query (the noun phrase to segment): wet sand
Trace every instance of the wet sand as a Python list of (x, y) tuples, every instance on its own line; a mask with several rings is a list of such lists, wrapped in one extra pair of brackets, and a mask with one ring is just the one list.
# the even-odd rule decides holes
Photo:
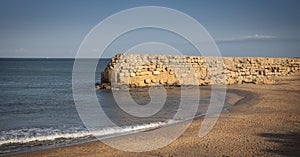
[[(236, 102), (234, 107), (230, 108), (228, 112), (222, 113), (214, 128), (203, 138), (198, 138), (198, 133), (202, 120), (201, 118), (195, 119), (186, 131), (177, 139), (166, 147), (151, 151), (139, 153), (128, 152), (118, 150), (106, 145), (99, 141), (70, 146), (13, 155), (11, 156), (300, 156), (300, 80), (300, 73), (294, 76), (277, 78), (277, 84), (271, 85), (257, 85), (253, 84), (233, 85), (227, 86), (228, 91), (239, 92), (243, 99), (230, 100)], [(135, 145), (129, 142), (128, 145)]]

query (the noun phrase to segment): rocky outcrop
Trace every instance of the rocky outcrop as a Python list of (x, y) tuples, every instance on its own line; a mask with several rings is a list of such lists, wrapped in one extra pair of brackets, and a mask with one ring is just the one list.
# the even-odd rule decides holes
[(155, 85), (174, 86), (186, 84), (187, 85), (197, 85), (228, 84), (244, 84), (242, 83), (268, 84), (273, 83), (272, 76), (280, 76), (289, 75), (299, 70), (300, 68), (300, 58), (269, 58), (247, 57), (214, 57), (192, 56), (162, 55), (136, 54), (118, 54), (112, 58), (106, 69), (101, 74), (101, 88), (110, 88), (109, 85), (135, 87), (142, 87)]

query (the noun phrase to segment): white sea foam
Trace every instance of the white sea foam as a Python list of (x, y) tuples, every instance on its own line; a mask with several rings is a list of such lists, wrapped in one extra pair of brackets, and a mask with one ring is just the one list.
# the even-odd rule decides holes
[(118, 127), (108, 127), (93, 131), (89, 131), (82, 127), (73, 127), (66, 129), (44, 128), (38, 128), (20, 129), (16, 130), (2, 131), (0, 137), (0, 146), (6, 144), (23, 144), (31, 142), (44, 141), (52, 141), (58, 139), (64, 138), (67, 139), (71, 139), (82, 138), (90, 136), (96, 136), (98, 137), (112, 135), (110, 136), (125, 134), (133, 132), (143, 131), (160, 127), (165, 125), (168, 124), (174, 123), (174, 121), (168, 120), (170, 121), (163, 122), (159, 122), (137, 125), (126, 126)]

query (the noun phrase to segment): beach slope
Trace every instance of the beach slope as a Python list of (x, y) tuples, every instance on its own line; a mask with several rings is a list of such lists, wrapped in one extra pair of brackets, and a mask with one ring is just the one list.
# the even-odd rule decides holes
[(219, 119), (214, 127), (206, 137), (198, 138), (198, 132), (202, 122), (201, 118), (194, 121), (184, 134), (168, 146), (153, 151), (138, 153), (127, 152), (118, 150), (110, 147), (98, 141), (52, 149), (38, 151), (13, 155), (11, 156), (300, 156), (300, 105), (299, 101), (300, 95), (300, 76), (298, 72), (295, 76), (283, 77), (277, 79), (277, 83), (273, 85), (257, 85), (253, 84), (233, 85), (227, 86), (228, 90), (245, 91), (240, 93), (244, 98), (237, 102), (235, 107), (230, 108), (228, 112), (222, 113)]

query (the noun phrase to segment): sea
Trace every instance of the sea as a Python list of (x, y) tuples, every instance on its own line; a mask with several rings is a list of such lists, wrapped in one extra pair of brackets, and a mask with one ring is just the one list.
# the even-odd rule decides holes
[[(72, 74), (74, 59), (14, 59), (2, 58), (0, 61), (0, 155), (4, 155), (58, 147), (86, 142), (96, 140), (92, 132), (89, 131), (80, 118), (74, 102), (72, 88)], [(167, 97), (163, 107), (155, 115), (148, 117), (139, 117), (133, 116), (127, 113), (120, 108), (114, 98), (112, 90), (103, 89), (96, 91), (97, 98), (105, 112), (106, 116), (119, 127), (109, 126), (102, 126), (97, 132), (97, 137), (112, 137), (159, 127), (175, 122), (171, 120), (179, 109), (181, 91), (179, 86), (173, 88), (166, 88)], [(148, 88), (130, 89), (130, 95), (133, 100), (140, 105), (146, 105), (151, 100)], [(195, 116), (200, 116), (205, 115), (210, 99), (210, 87), (201, 87), (201, 99), (197, 102), (199, 105)], [(95, 83), (100, 83), (101, 73), (106, 67), (111, 59), (99, 59), (95, 74)], [(198, 95), (191, 94), (189, 100), (195, 101)], [(228, 108), (233, 105), (225, 102), (224, 111)], [(84, 60), (89, 63), (89, 58)]]

